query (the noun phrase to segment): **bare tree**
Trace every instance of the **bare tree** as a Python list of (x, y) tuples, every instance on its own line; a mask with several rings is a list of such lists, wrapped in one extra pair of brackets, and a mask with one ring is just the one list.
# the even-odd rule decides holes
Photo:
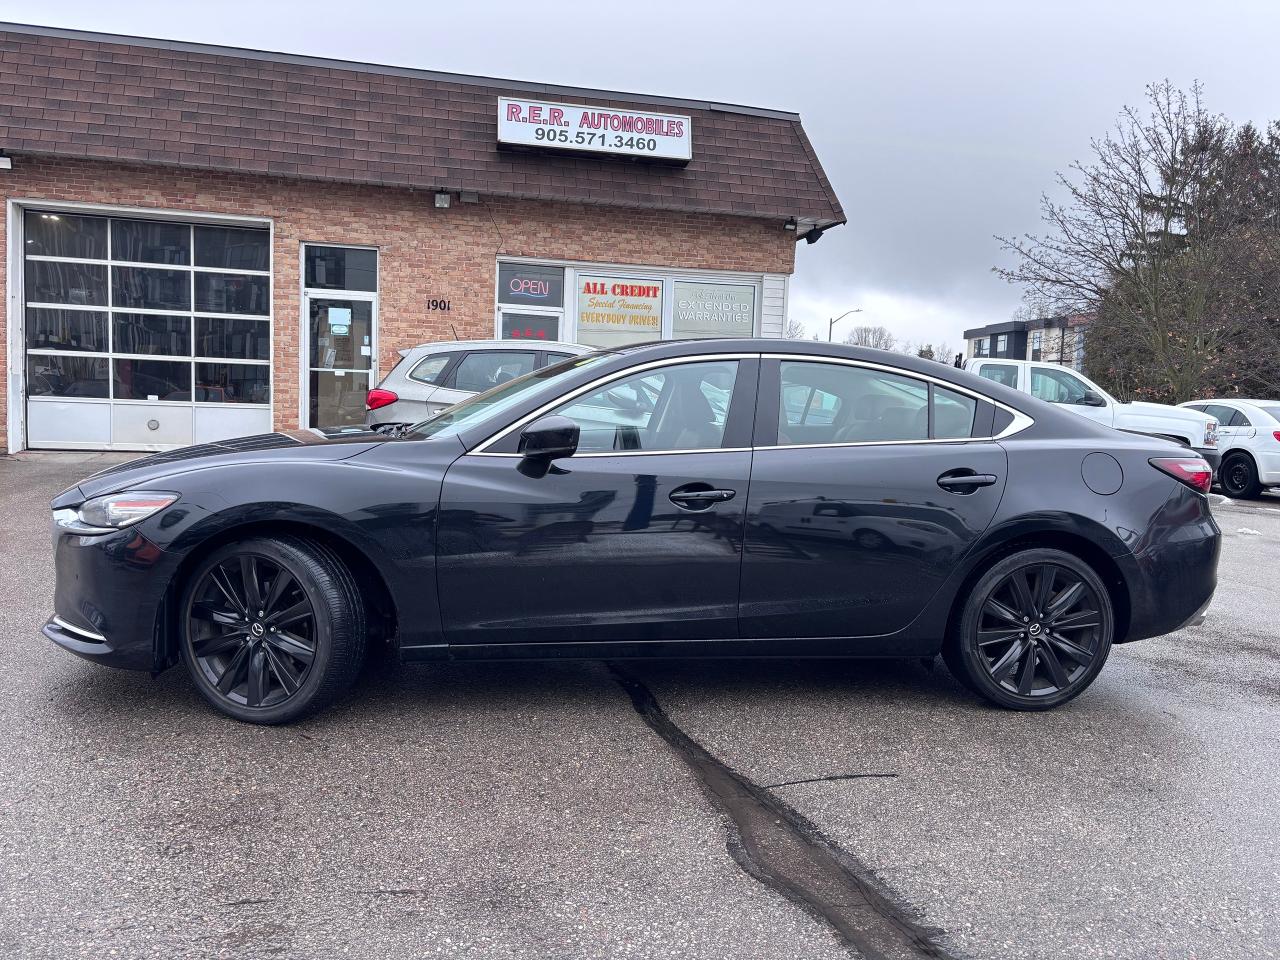
[(783, 334), (784, 339), (793, 340), (801, 340), (806, 338), (806, 328), (803, 322), (793, 317), (788, 317)]
[(1226, 119), (1203, 108), (1199, 84), (1186, 95), (1165, 82), (1147, 88), (1148, 114), (1126, 107), (1111, 134), (1092, 143), (1093, 160), (1056, 177), (1066, 201), (1041, 198), (1042, 220), (1048, 229), (1045, 235), (998, 239), (1017, 260), (1012, 268), (995, 268), (1005, 279), (1022, 285), (1036, 305), (1055, 314), (1092, 313), (1096, 318), (1088, 334), (1090, 368), (1119, 389), (1176, 401), (1189, 399), (1210, 377), (1240, 333), (1240, 318), (1257, 312), (1242, 309), (1242, 289), (1250, 283), (1242, 253), (1241, 220), (1247, 178), (1232, 175), (1229, 161), (1237, 132)]
[(897, 338), (885, 327), (881, 325), (860, 325), (853, 328), (843, 342), (850, 345), (861, 346), (890, 351), (894, 350), (897, 344)]

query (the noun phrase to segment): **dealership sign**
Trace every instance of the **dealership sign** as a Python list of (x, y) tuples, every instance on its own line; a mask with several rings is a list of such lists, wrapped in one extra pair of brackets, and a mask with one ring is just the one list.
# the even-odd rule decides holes
[(498, 98), (498, 142), (502, 144), (680, 161), (689, 161), (692, 155), (691, 117), (611, 108), (508, 98)]

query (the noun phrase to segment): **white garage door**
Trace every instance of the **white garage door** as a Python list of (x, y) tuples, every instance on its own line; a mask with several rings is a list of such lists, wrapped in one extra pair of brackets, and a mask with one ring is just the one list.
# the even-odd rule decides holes
[(270, 431), (271, 287), (270, 235), (268, 229), (33, 210), (24, 211), (23, 321), (26, 350), (27, 444), (33, 448), (150, 450)]

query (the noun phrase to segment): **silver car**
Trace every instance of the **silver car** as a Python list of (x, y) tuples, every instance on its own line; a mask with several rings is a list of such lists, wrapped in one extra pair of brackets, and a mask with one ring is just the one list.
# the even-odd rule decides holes
[(466, 398), (544, 366), (590, 352), (592, 348), (554, 341), (471, 340), (428, 343), (400, 351), (402, 359), (367, 395), (365, 424), (371, 426), (392, 423), (417, 423)]

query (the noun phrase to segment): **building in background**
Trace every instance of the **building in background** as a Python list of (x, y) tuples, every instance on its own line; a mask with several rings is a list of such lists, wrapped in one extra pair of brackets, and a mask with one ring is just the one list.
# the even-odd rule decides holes
[(657, 338), (783, 335), (796, 244), (846, 220), (796, 114), (767, 109), (474, 77), (247, 50), (0, 24), (0, 186), (6, 199), (5, 339), (0, 348), (0, 419), (10, 452), (24, 448), (155, 449), (283, 428), (361, 423), (366, 392), (409, 345), (453, 337), (573, 341), (602, 347)]
[(1081, 313), (1026, 320), (1010, 320), (964, 331), (969, 358), (994, 357), (1064, 364), (1078, 370), (1083, 370), (1087, 330), (1090, 315)]

